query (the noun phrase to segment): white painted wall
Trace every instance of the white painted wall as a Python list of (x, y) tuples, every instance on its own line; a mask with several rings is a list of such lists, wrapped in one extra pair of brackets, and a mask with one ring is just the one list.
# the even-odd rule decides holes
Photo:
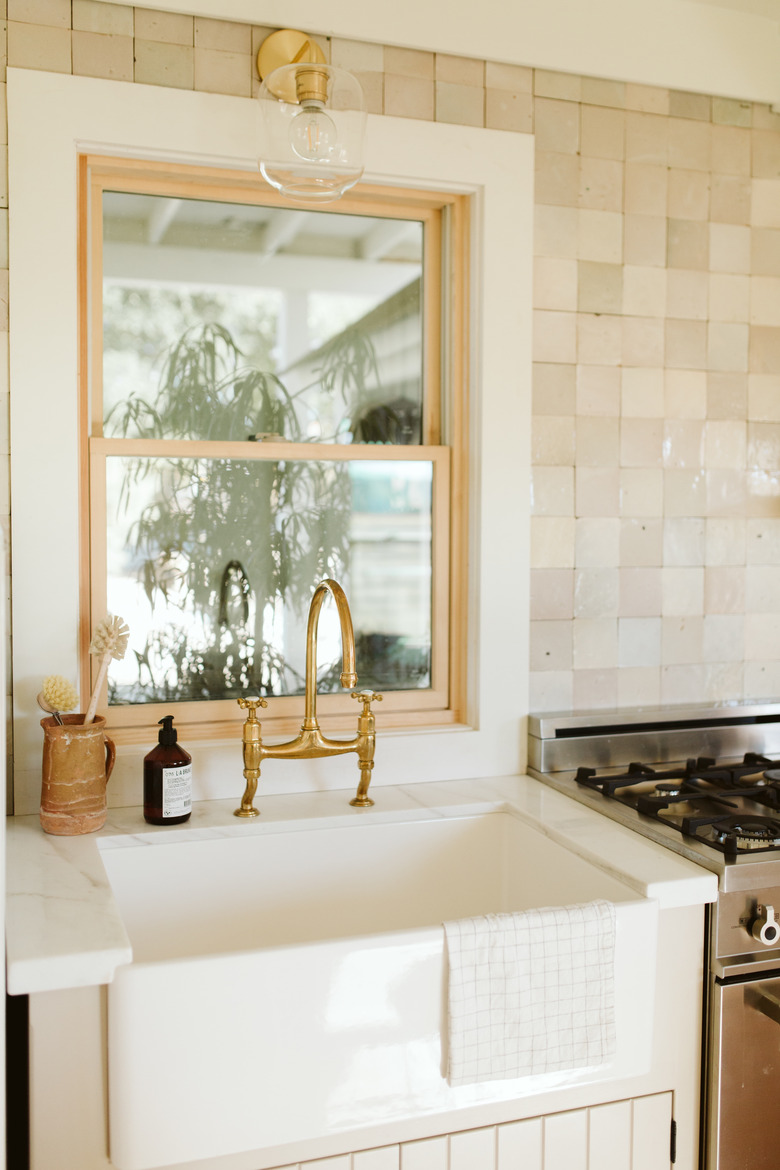
[(395, 0), (391, 6), (360, 0), (246, 0), (149, 0), (145, 7), (277, 27), (300, 27), (310, 32), (606, 78), (772, 103), (780, 101), (780, 24), (766, 15), (687, 0), (544, 0), (540, 3), (500, 0), (452, 0), (445, 6), (411, 0)]

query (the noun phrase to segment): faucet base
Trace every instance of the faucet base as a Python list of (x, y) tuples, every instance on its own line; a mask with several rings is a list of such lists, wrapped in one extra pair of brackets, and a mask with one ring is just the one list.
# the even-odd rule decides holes
[(233, 815), (240, 818), (254, 818), (260, 815), (260, 811), (253, 807), (247, 809), (247, 808), (240, 807), (234, 811)]
[(367, 796), (356, 796), (348, 803), (352, 806), (357, 807), (366, 807), (373, 806), (375, 802)]

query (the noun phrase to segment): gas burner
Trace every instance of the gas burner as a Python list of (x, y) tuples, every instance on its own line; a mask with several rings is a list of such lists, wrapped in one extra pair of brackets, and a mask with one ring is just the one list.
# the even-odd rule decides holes
[(780, 823), (773, 820), (732, 820), (728, 825), (713, 825), (714, 840), (718, 843), (727, 846), (733, 843), (737, 850), (744, 851), (759, 849), (775, 848), (780, 846)]

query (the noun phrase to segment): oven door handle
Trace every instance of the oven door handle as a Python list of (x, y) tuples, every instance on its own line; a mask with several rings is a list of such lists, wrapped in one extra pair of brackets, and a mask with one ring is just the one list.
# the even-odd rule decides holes
[(763, 989), (756, 993), (753, 1005), (757, 1010), (776, 1023), (780, 1025), (780, 996)]

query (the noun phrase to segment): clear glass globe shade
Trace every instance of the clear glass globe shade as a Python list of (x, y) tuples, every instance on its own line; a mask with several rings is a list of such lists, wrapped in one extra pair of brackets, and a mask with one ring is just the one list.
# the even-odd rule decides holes
[(301, 159), (307, 161), (317, 161), (331, 159), (338, 145), (338, 132), (333, 120), (313, 103), (308, 105), (291, 120), (289, 131), (289, 140), (294, 153)]

